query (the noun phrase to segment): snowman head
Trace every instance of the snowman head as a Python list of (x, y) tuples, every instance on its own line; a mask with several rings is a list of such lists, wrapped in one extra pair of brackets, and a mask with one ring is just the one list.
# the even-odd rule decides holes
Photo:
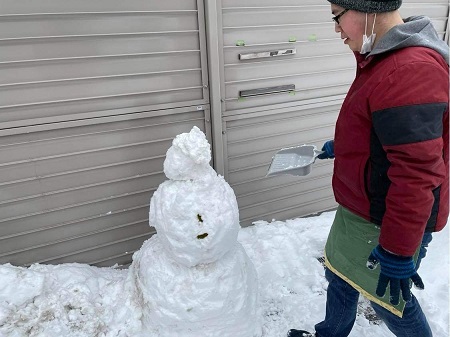
[(211, 159), (211, 153), (210, 146), (205, 135), (198, 127), (194, 126), (189, 133), (183, 133), (179, 135), (173, 140), (172, 145), (166, 153), (166, 158), (164, 162), (164, 172), (167, 178), (174, 180), (180, 180), (203, 179), (208, 178), (212, 173), (212, 169), (209, 163)]

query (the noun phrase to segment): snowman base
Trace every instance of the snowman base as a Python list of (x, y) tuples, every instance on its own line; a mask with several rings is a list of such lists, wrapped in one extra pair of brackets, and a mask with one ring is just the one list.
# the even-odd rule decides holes
[(142, 306), (142, 320), (144, 328), (148, 331), (154, 331), (158, 336), (165, 337), (255, 337), (258, 328), (257, 295), (257, 277), (255, 268), (240, 243), (236, 242), (234, 247), (220, 259), (215, 262), (188, 267), (178, 263), (165, 253), (157, 234), (144, 243), (142, 247), (133, 257), (133, 263), (130, 269), (130, 282), (134, 284), (135, 292), (139, 297), (138, 301)]

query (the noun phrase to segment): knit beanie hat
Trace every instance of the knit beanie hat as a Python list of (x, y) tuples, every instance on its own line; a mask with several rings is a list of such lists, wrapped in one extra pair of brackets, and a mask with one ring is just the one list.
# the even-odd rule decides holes
[(377, 13), (393, 11), (399, 9), (402, 3), (402, 0), (327, 0), (331, 3), (342, 7), (346, 9), (358, 11), (366, 13)]

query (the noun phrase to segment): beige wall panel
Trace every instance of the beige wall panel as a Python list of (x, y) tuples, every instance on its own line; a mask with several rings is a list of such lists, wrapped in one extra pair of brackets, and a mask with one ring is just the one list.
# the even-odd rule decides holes
[(84, 98), (61, 102), (62, 101), (44, 102), (6, 107), (0, 108), (0, 122), (5, 128), (59, 122), (66, 122), (67, 120), (95, 118), (102, 116), (108, 116), (152, 110), (156, 108), (161, 109), (166, 109), (170, 108), (172, 104), (167, 102), (175, 100), (182, 102), (189, 102), (196, 105), (203, 105), (204, 102), (201, 88), (197, 87), (192, 88), (174, 89), (163, 92), (143, 92), (127, 94), (120, 94), (106, 97)]
[(181, 1), (173, 0), (158, 1), (136, 0), (131, 1), (115, 0), (101, 0), (89, 1), (89, 5), (86, 9), (86, 2), (82, 1), (72, 1), (50, 0), (41, 1), (31, 0), (23, 0), (19, 1), (13, 0), (2, 0), (2, 12), (6, 14), (27, 14), (31, 12), (44, 13), (87, 12), (86, 11), (94, 12), (117, 11), (140, 11), (145, 10), (150, 11), (163, 10), (161, 11), (174, 10), (195, 10), (197, 5), (196, 0), (185, 0)]
[(150, 32), (154, 33), (158, 32), (175, 31), (193, 31), (198, 30), (198, 21), (194, 11), (165, 12), (150, 12), (143, 11), (139, 12), (108, 12), (98, 13), (95, 12), (51, 14), (20, 15), (13, 16), (0, 21), (1, 39), (28, 38), (41, 38), (44, 36), (69, 36), (102, 34), (123, 34), (141, 32)]
[(190, 50), (195, 50), (199, 49), (198, 33), (194, 32), (180, 32), (172, 34), (172, 38), (169, 40), (167, 34), (137, 33), (133, 36), (132, 34), (105, 36), (100, 35), (88, 36), (83, 39), (79, 37), (45, 38), (37, 39), (9, 40), (0, 41), (2, 52), (0, 56), (0, 61), (3, 65), (7, 62), (44, 60), (50, 60), (58, 62), (62, 58), (67, 58), (82, 57), (86, 58), (98, 56), (121, 55)]
[(0, 263), (28, 264), (34, 262), (57, 263), (71, 261), (93, 263), (117, 256), (123, 259), (140, 246), (154, 231), (148, 224), (149, 200), (159, 184), (166, 179), (163, 173), (163, 161), (175, 135), (189, 131), (195, 124), (210, 137), (209, 125), (205, 121), (207, 117), (204, 110), (193, 107), (164, 112), (159, 116), (151, 112), (135, 114), (127, 120), (124, 116), (99, 119), (83, 125), (84, 121), (72, 122), (71, 126), (45, 125), (25, 128), (22, 132), (16, 129), (15, 134), (0, 136)]
[(254, 170), (255, 171), (249, 179), (233, 184), (233, 190), (235, 191), (236, 195), (242, 198), (257, 194), (261, 191), (268, 192), (272, 190), (288, 188), (291, 186), (295, 186), (300, 190), (302, 185), (310, 181), (315, 181), (318, 179), (329, 179), (332, 168), (332, 160), (328, 161), (319, 161), (315, 163), (312, 172), (306, 177), (299, 178), (290, 176), (281, 176), (269, 178), (265, 176), (268, 169), (268, 165), (262, 165)]
[[(329, 187), (322, 189), (316, 188), (312, 191), (286, 196), (284, 198), (274, 199), (248, 207), (243, 207), (240, 211), (241, 221), (241, 225), (245, 226), (250, 224), (257, 220), (264, 220), (268, 221), (275, 220), (285, 220), (294, 217), (304, 216), (337, 207), (333, 197), (329, 191)], [(286, 213), (287, 210), (291, 211), (294, 210), (296, 212)], [(314, 207), (306, 207), (310, 205), (314, 205)]]
[[(319, 147), (332, 135), (336, 118), (340, 105), (340, 99), (336, 101), (311, 108), (302, 105), (286, 108), (227, 117), (226, 121), (227, 149), (227, 179), (234, 190), (238, 201), (242, 225), (246, 226), (257, 220), (285, 220), (286, 216), (294, 214), (294, 204), (297, 212), (296, 216), (309, 215), (312, 208), (316, 212), (334, 207), (331, 184), (332, 161), (319, 161), (314, 164), (312, 172), (307, 177), (296, 177), (288, 176), (266, 177), (267, 172), (273, 155), (279, 148), (307, 144), (314, 144)], [(282, 211), (286, 209), (287, 213)]]
[(102, 116), (111, 116), (127, 113), (207, 104), (209, 100), (203, 3), (195, 0), (179, 1), (172, 0), (163, 2), (132, 0), (126, 2), (98, 0), (74, 2), (48, 0), (20, 1), (0, 0), (0, 100), (0, 129)]
[(81, 58), (74, 58), (64, 59), (53, 62), (48, 61), (30, 62), (19, 62), (9, 65), (8, 67), (0, 65), (0, 84), (32, 82), (45, 80), (47, 81), (58, 80), (68, 78), (80, 78), (104, 76), (111, 76), (124, 74), (143, 73), (154, 73), (160, 71), (173, 71), (187, 69), (197, 69), (201, 68), (199, 56), (199, 51), (192, 51), (144, 53), (137, 55), (93, 58), (88, 60)]

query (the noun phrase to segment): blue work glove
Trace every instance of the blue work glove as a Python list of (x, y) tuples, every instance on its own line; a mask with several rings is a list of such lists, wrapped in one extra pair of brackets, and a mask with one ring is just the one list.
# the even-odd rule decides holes
[(317, 156), (320, 159), (330, 159), (334, 158), (334, 140), (330, 140), (325, 142), (321, 150), (324, 151), (323, 153)]
[(376, 291), (376, 293), (379, 297), (383, 297), (385, 295), (388, 284), (390, 284), (390, 303), (396, 306), (399, 302), (400, 289), (402, 294), (403, 299), (407, 302), (411, 300), (410, 284), (409, 280), (411, 279), (415, 286), (420, 289), (424, 289), (424, 285), (422, 279), (416, 272), (414, 262), (412, 257), (405, 257), (396, 255), (389, 252), (382, 248), (381, 245), (379, 245), (373, 249), (367, 261), (367, 267), (372, 270), (377, 268), (378, 264), (382, 265)]

